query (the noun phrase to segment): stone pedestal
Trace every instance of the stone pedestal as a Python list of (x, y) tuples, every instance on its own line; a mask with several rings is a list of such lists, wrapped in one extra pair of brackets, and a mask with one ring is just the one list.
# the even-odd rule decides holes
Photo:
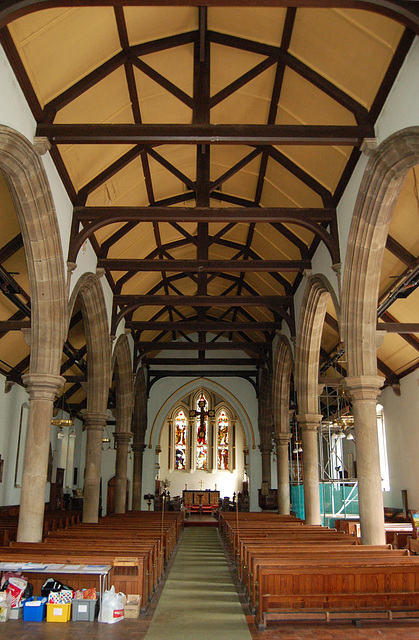
[(28, 392), (30, 400), (22, 485), (17, 540), (21, 542), (38, 542), (42, 540), (46, 488), (51, 426), (54, 399), (66, 380), (62, 376), (30, 373), (22, 377)]
[(132, 446), (133, 454), (134, 458), (133, 463), (133, 474), (132, 497), (132, 511), (141, 511), (142, 487), (142, 479), (143, 459), (143, 455), (146, 445), (144, 444), (138, 444), (134, 443)]
[(318, 438), (318, 428), (323, 417), (319, 414), (305, 414), (297, 416), (297, 420), (302, 434), (303, 462), (303, 476), (304, 496), (305, 518), (305, 523), (319, 525), (321, 522), (319, 484)]
[(125, 513), (126, 509), (127, 470), (127, 465), (128, 447), (132, 437), (132, 432), (115, 432), (114, 434), (115, 441), (117, 448), (115, 474), (115, 513)]
[(100, 488), (101, 466), (102, 446), (103, 430), (106, 424), (108, 417), (108, 413), (99, 413), (89, 412), (85, 414), (84, 420), (87, 430), (86, 457), (83, 509), (83, 522), (88, 523), (97, 523), (99, 516), (99, 506)]
[(276, 445), (277, 465), (278, 506), (278, 514), (285, 515), (289, 515), (290, 511), (290, 493), (289, 470), (289, 458), (288, 453), (291, 434), (276, 434), (274, 437), (274, 441)]
[(352, 403), (355, 428), (356, 454), (360, 518), (361, 524), (361, 543), (367, 545), (376, 545), (385, 544), (384, 513), (379, 452), (376, 403), (383, 380), (380, 376), (358, 376), (345, 378), (345, 385), (352, 399)]

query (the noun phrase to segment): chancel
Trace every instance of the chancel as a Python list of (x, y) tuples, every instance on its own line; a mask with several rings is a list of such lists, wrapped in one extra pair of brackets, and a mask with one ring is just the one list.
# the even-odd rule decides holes
[[(335, 618), (348, 631), (364, 617), (381, 638), (419, 636), (418, 482), (419, 284), (419, 8), (415, 2), (392, 0), (204, 0), (200, 3), (189, 0), (6, 0), (0, 7), (0, 571), (23, 564), (38, 595), (46, 578), (40, 566), (74, 573), (48, 576), (79, 589), (114, 589), (138, 597), (118, 629), (152, 640), (187, 638), (249, 640), (269, 625), (272, 637), (282, 637), (285, 622), (296, 636), (328, 637)], [(96, 620), (56, 625), (55, 636), (107, 635)], [(7, 633), (17, 640), (27, 635), (26, 620), (16, 619)]]

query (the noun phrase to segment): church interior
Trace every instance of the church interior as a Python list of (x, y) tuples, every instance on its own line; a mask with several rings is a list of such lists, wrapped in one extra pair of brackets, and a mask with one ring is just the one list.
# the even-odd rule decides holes
[[(141, 612), (114, 627), (146, 640), (227, 637), (231, 640), (289, 637), (347, 638), (419, 636), (419, 321), (419, 6), (407, 0), (7, 0), (0, 7), (0, 572), (17, 565), (96, 567), (96, 573), (69, 574), (74, 588), (105, 588), (112, 579), (117, 591), (141, 595)], [(82, 625), (73, 621), (71, 634), (112, 633), (94, 620)], [(49, 625), (29, 622), (30, 636), (44, 638)], [(9, 621), (18, 638), (25, 639), (25, 620)], [(45, 574), (31, 571), (33, 588), (40, 593)], [(53, 624), (55, 638), (66, 631)]]

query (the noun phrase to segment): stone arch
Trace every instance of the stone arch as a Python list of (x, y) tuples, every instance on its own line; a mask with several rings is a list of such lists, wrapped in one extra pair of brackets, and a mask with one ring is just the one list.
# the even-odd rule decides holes
[(145, 439), (147, 427), (147, 387), (144, 368), (142, 367), (137, 370), (135, 378), (134, 393), (134, 407), (132, 427), (134, 443), (143, 444), (145, 443)]
[(347, 357), (347, 376), (345, 384), (351, 398), (355, 425), (359, 506), (363, 544), (383, 544), (385, 538), (380, 463), (378, 453), (378, 442), (376, 408), (377, 397), (383, 380), (377, 373), (376, 335), (377, 305), (382, 262), (389, 226), (395, 205), (407, 172), (419, 162), (419, 126), (404, 129), (392, 135), (381, 144), (370, 157), (361, 183), (350, 230), (344, 276), (342, 299), (342, 327)]
[(205, 378), (198, 380), (192, 380), (179, 388), (165, 400), (155, 418), (150, 431), (148, 448), (152, 449), (158, 446), (163, 425), (169, 411), (174, 404), (178, 404), (181, 399), (189, 393), (196, 394), (204, 387), (208, 392), (215, 393), (224, 397), (234, 410), (236, 414), (242, 430), (244, 447), (250, 447), (255, 449), (255, 437), (253, 427), (250, 419), (245, 409), (238, 399), (227, 388), (212, 380)]
[(325, 276), (315, 275), (309, 279), (304, 293), (297, 334), (295, 362), (296, 371), (295, 382), (297, 392), (298, 410), (297, 419), (301, 430), (303, 455), (304, 501), (306, 524), (320, 524), (321, 517), (320, 508), (317, 431), (322, 418), (319, 413), (318, 396), (319, 361), (322, 332), (328, 303), (331, 297), (339, 314), (338, 303), (332, 287)]
[(4, 174), (15, 207), (23, 241), (30, 285), (31, 305), (31, 344), (29, 373), (22, 377), (30, 399), (24, 466), (17, 537), (18, 541), (37, 542), (42, 539), (50, 432), (53, 402), (65, 380), (59, 374), (67, 321), (65, 276), (60, 234), (53, 201), (47, 177), (39, 154), (31, 143), (19, 132), (0, 124), (0, 168)]
[(53, 201), (47, 177), (39, 154), (31, 143), (20, 133), (4, 125), (0, 125), (0, 168), (4, 174), (15, 206), (24, 245), (30, 285), (31, 303), (31, 339), (30, 370), (31, 374), (59, 374), (63, 343), (65, 338), (67, 317), (65, 273), (59, 228)]
[(135, 378), (134, 391), (134, 399), (132, 423), (133, 443), (132, 442), (133, 458), (132, 504), (133, 511), (141, 511), (142, 487), (143, 463), (143, 454), (146, 447), (145, 440), (147, 425), (147, 386), (144, 367), (140, 367), (137, 371)]
[(297, 392), (299, 414), (318, 414), (318, 381), (320, 349), (324, 320), (329, 299), (332, 298), (337, 312), (339, 323), (339, 305), (333, 288), (327, 278), (318, 274), (310, 277), (304, 293), (297, 334), (295, 357), (295, 381)]
[(273, 401), (273, 411), (274, 433), (277, 434), (289, 434), (289, 410), (290, 390), (291, 376), (293, 372), (294, 365), (291, 344), (286, 336), (280, 336), (277, 346), (276, 351), (274, 364), (272, 397)]
[(123, 334), (118, 337), (113, 351), (112, 360), (112, 372), (116, 381), (116, 409), (117, 413), (116, 428), (117, 431), (130, 432), (132, 422), (134, 385), (133, 380), (131, 360), (131, 354), (127, 336)]
[(278, 508), (278, 514), (289, 514), (290, 510), (289, 456), (290, 426), (289, 406), (291, 377), (293, 370), (293, 360), (291, 344), (286, 336), (280, 336), (276, 349), (273, 374), (272, 396), (273, 410), (274, 434), (273, 438), (276, 446), (276, 453)]
[(342, 330), (347, 356), (348, 376), (368, 375), (377, 375), (376, 336), (377, 305), (381, 268), (389, 226), (395, 205), (407, 172), (419, 162), (419, 127), (411, 127), (394, 133), (378, 147), (369, 160), (361, 184), (350, 229), (343, 281), (342, 304)]
[(111, 376), (111, 356), (109, 332), (105, 300), (103, 290), (99, 279), (94, 273), (85, 273), (78, 280), (72, 293), (69, 304), (69, 318), (71, 318), (72, 310), (77, 299), (79, 299), (84, 323), (87, 349), (87, 368), (88, 372), (87, 385), (87, 413), (106, 413)]
[(79, 278), (71, 295), (69, 306), (69, 319), (71, 317), (75, 302), (79, 299), (84, 324), (87, 350), (87, 409), (84, 420), (87, 431), (85, 476), (84, 481), (83, 521), (93, 523), (98, 521), (99, 504), (103, 429), (108, 419), (107, 406), (111, 376), (111, 356), (109, 330), (104, 296), (101, 284), (98, 277), (92, 273), (85, 273)]

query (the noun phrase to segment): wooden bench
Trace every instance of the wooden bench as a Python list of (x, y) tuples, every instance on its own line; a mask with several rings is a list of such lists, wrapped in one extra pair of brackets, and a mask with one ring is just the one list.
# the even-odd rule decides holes
[(407, 557), (393, 556), (389, 553), (385, 558), (368, 556), (355, 558), (335, 557), (306, 559), (300, 560), (296, 558), (268, 565), (259, 565), (257, 569), (256, 592), (256, 622), (261, 630), (266, 628), (267, 620), (312, 619), (328, 620), (339, 618), (355, 619), (366, 618), (374, 618), (419, 617), (419, 558), (413, 556)]

